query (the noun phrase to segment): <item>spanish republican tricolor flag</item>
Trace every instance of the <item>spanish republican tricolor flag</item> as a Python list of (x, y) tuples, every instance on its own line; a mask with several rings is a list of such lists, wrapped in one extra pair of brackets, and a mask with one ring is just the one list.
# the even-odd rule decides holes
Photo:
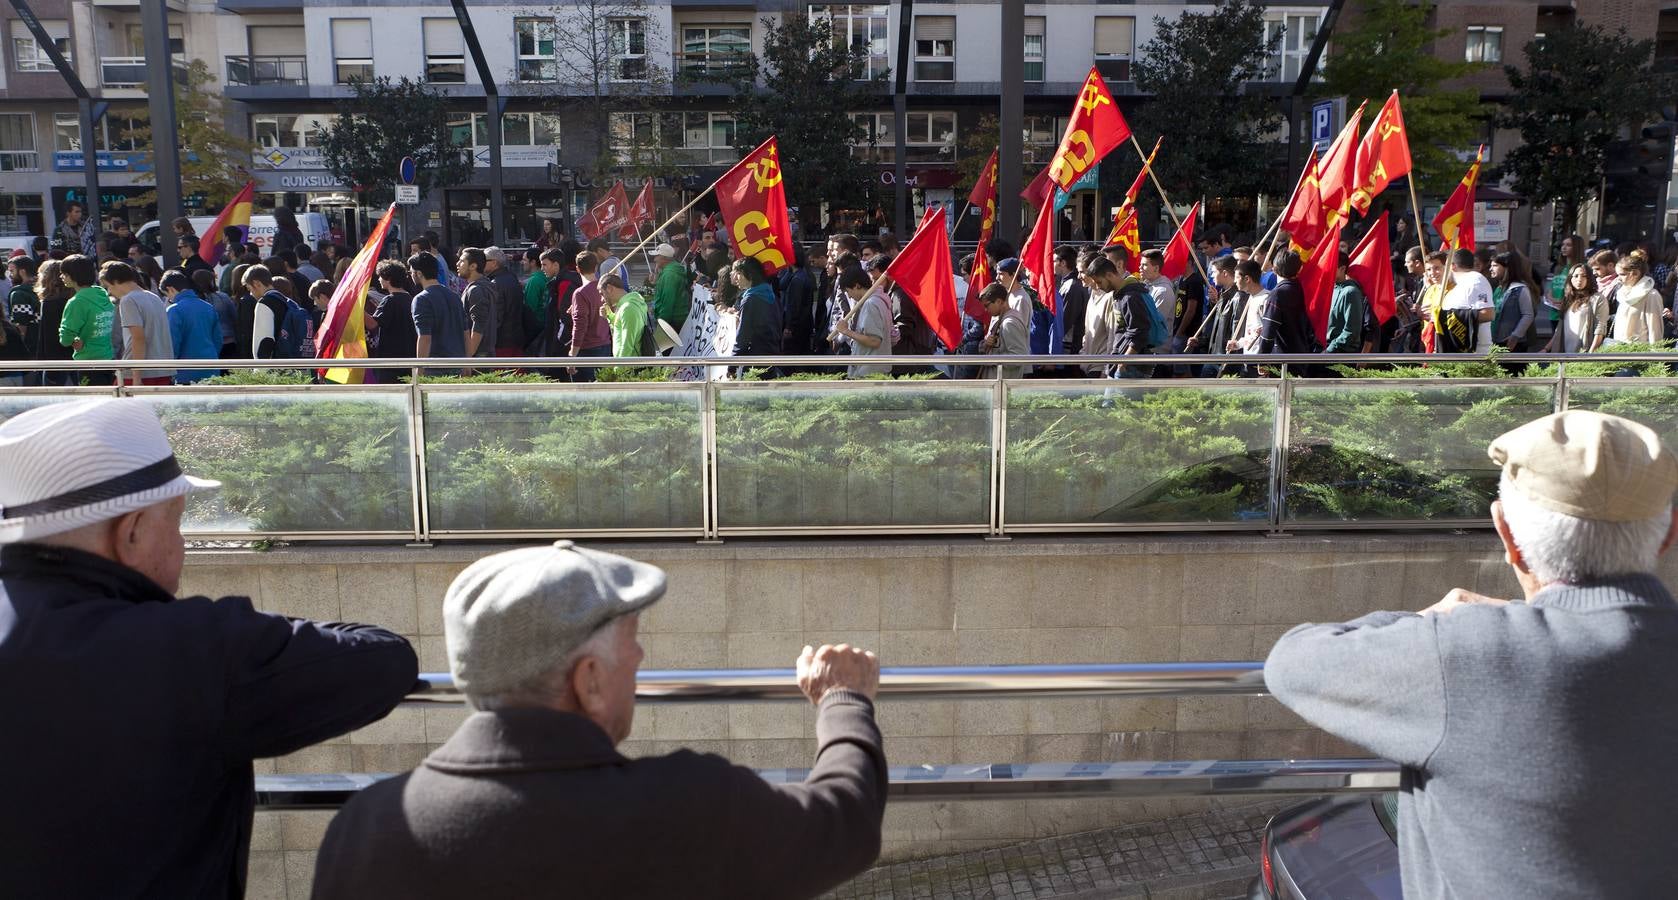
[(1465, 249), (1475, 251), (1474, 198), (1484, 153), (1484, 145), (1481, 145), (1471, 166), (1456, 189), (1430, 224), (1443, 240), (1447, 250)]
[[(355, 257), (342, 282), (337, 285), (317, 336), (317, 359), (364, 359), (369, 356), (365, 323), (366, 299), (376, 264), (390, 228), (396, 205), (392, 204)], [(326, 380), (341, 384), (363, 383), (366, 369), (336, 367), (318, 370)]]
[(253, 206), (254, 181), (249, 181), (223, 208), (206, 235), (202, 236), (198, 254), (203, 261), (213, 266), (220, 263), (225, 244), (223, 233), (226, 227), (239, 227), (241, 243), (248, 240)]

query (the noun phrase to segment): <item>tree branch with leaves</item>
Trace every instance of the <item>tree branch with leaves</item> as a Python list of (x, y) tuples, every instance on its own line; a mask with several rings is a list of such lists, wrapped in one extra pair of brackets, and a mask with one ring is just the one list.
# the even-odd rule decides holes
[[(183, 79), (174, 79), (177, 134), (171, 137), (181, 149), (181, 188), (183, 197), (201, 196), (206, 207), (216, 208), (228, 202), (250, 178), (249, 170), (255, 145), (232, 134), (224, 126), (225, 117), (220, 93), (209, 89), (217, 80), (203, 60), (192, 60)], [(133, 118), (133, 125), (120, 135), (138, 147), (152, 147), (152, 130), (147, 110)], [(155, 165), (148, 165), (134, 175), (139, 184), (155, 184)], [(130, 200), (131, 204), (147, 204), (156, 202), (156, 191), (150, 191)]]
[(416, 181), (422, 192), (463, 184), (473, 171), (468, 148), (456, 144), (449, 125), (450, 113), (446, 98), (432, 88), (404, 77), (395, 82), (387, 76), (370, 81), (352, 80), (353, 96), (337, 102), (337, 119), (315, 133), (328, 171), (360, 192), (364, 205), (378, 207), (392, 202), (397, 171), (403, 157), (414, 157), (417, 169)]

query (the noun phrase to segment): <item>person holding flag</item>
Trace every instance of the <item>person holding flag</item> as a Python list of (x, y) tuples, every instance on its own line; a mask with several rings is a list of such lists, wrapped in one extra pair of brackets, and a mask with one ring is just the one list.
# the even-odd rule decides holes
[(196, 254), (203, 264), (213, 267), (234, 261), (236, 248), (248, 240), (254, 197), (255, 181), (248, 181), (223, 208), (198, 245)]
[[(368, 310), (367, 297), (375, 266), (384, 244), (397, 208), (394, 202), (373, 230), (353, 261), (344, 279), (335, 289), (317, 335), (317, 358), (328, 360), (364, 359), (369, 357), (366, 323)], [(340, 384), (359, 384), (365, 381), (366, 370), (360, 368), (330, 367), (318, 371), (325, 380)]]

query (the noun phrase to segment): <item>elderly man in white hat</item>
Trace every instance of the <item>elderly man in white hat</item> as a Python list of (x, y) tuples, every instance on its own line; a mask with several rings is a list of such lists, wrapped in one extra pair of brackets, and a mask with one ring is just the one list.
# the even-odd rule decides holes
[(16, 897), (241, 897), (254, 808), (252, 759), (286, 754), (369, 723), (390, 711), (416, 683), (417, 660), (406, 640), (369, 626), (318, 623), (257, 612), (246, 597), (175, 599), (185, 555), (180, 523), (187, 495), (219, 484), (183, 474), (153, 410), (142, 400), (102, 398), (41, 406), (0, 423), (0, 724), (0, 773), (0, 894)]
[(375, 784), (348, 803), (331, 824), (317, 856), (314, 899), (574, 896), (580, 898), (791, 898), (813, 896), (864, 870), (878, 855), (887, 783), (886, 765), (872, 711), (879, 670), (873, 654), (846, 646), (805, 648), (797, 663), (799, 685), (818, 709), (816, 764), (802, 785), (771, 785), (752, 770), (688, 751), (629, 760), (614, 749), (632, 729), (637, 668), (644, 654), (636, 639), (638, 613), (665, 594), (665, 574), (655, 566), (561, 542), (486, 556), (455, 579), (444, 600), (444, 626), (452, 675), (477, 711), (412, 773)]
[(1653, 430), (1622, 418), (1572, 410), (1534, 421), (1496, 438), (1489, 453), (1503, 472), (1492, 520), (1525, 597), (1504, 601), (1457, 589), (1421, 613), (1377, 612), (1344, 624), (1297, 626), (1276, 643), (1265, 665), (1266, 684), (1280, 701), (1312, 723), (1404, 766), (1397, 837), (1406, 898), (1647, 898), (1672, 895), (1678, 880), (1672, 817), (1678, 806), (1678, 603), (1652, 572), (1678, 533), (1673, 507), (1678, 461)]

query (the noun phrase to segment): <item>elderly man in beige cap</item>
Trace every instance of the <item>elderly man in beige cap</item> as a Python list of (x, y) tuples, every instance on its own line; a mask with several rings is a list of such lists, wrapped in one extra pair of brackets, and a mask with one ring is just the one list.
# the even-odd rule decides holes
[(879, 682), (874, 655), (848, 646), (805, 648), (797, 663), (798, 683), (818, 709), (815, 766), (803, 784), (773, 786), (751, 770), (688, 751), (629, 760), (613, 748), (631, 732), (636, 672), (643, 655), (636, 638), (639, 612), (663, 596), (666, 576), (655, 566), (563, 542), (496, 554), (471, 565), (451, 584), (444, 601), (444, 625), (452, 675), (477, 711), (414, 772), (373, 785), (345, 806), (326, 833), (315, 866), (314, 900), (393, 897), (792, 898), (813, 896), (862, 871), (877, 857), (888, 776), (871, 703)]
[(1494, 525), (1525, 597), (1508, 601), (1456, 590), (1420, 613), (1377, 612), (1344, 624), (1297, 626), (1276, 643), (1265, 665), (1266, 684), (1280, 701), (1312, 723), (1404, 766), (1397, 837), (1406, 898), (1646, 898), (1672, 895), (1678, 880), (1671, 816), (1678, 807), (1678, 603), (1652, 572), (1678, 533), (1673, 511), (1678, 461), (1653, 430), (1622, 418), (1571, 410), (1529, 423), (1494, 440), (1489, 455), (1503, 469), (1498, 499), (1491, 508)]
[(0, 423), (0, 716), (0, 797), (0, 896), (69, 898), (242, 896), (253, 821), (253, 759), (283, 755), (365, 725), (389, 712), (417, 683), (417, 657), (404, 639), (372, 626), (318, 623), (258, 612), (247, 597), (176, 597), (185, 555), (180, 525), (187, 495), (219, 486), (184, 474), (151, 407), (142, 400), (102, 398), (41, 406)]

